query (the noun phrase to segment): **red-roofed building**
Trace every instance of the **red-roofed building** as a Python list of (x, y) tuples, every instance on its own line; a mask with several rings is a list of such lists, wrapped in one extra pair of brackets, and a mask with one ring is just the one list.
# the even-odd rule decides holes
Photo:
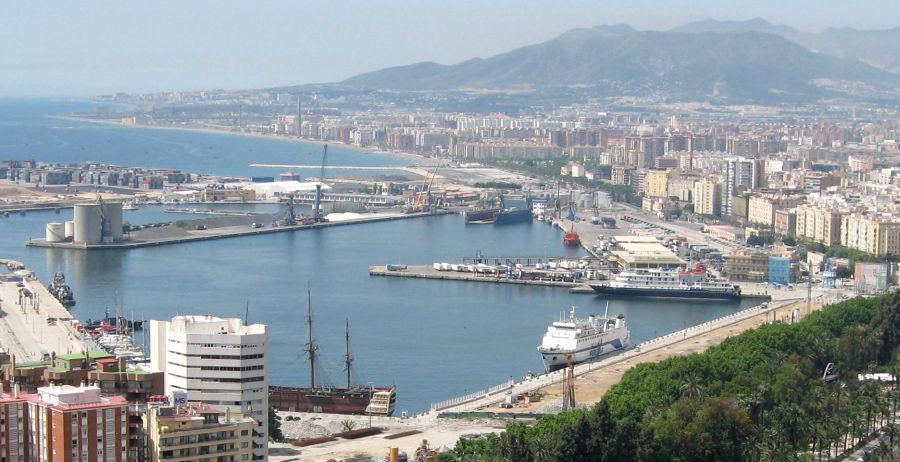
[(127, 401), (123, 396), (102, 397), (97, 386), (76, 387), (64, 385), (38, 388), (38, 394), (21, 395), (28, 401), (29, 444), (33, 454), (31, 460), (39, 462), (125, 462), (128, 442), (126, 433)]

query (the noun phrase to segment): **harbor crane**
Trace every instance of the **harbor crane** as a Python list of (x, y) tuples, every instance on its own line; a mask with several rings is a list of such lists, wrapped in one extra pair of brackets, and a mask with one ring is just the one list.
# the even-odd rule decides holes
[(409, 211), (410, 213), (425, 212), (430, 211), (431, 203), (431, 188), (435, 178), (438, 169), (440, 165), (438, 163), (428, 177), (423, 189), (423, 191), (417, 194), (413, 204)]
[(323, 195), (322, 191), (322, 187), (325, 177), (325, 173), (327, 162), (328, 145), (324, 144), (320, 173), (316, 187), (316, 192), (313, 213), (313, 215), (315, 222), (320, 222), (325, 221), (322, 215), (321, 207), (321, 203)]

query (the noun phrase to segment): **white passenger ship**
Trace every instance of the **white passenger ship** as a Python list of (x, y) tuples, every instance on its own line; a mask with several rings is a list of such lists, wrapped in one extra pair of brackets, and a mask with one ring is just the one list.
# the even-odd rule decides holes
[[(570, 363), (575, 364), (595, 359), (626, 347), (628, 343), (630, 334), (623, 314), (610, 319), (605, 315), (601, 318), (591, 314), (586, 320), (577, 318), (573, 307), (568, 318), (553, 322), (548, 328), (538, 349), (542, 356), (545, 366), (549, 372), (565, 367)], [(606, 311), (608, 315), (608, 302)]]

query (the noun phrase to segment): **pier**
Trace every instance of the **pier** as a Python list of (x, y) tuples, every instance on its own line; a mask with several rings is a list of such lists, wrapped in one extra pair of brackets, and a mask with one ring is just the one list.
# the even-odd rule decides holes
[[(759, 305), (710, 321), (643, 342), (630, 349), (606, 356), (594, 362), (580, 364), (575, 366), (574, 374), (576, 378), (575, 394), (578, 404), (593, 404), (600, 400), (609, 388), (618, 383), (625, 372), (641, 362), (658, 362), (668, 358), (703, 351), (722, 342), (726, 338), (767, 323), (796, 321), (801, 313), (805, 314), (806, 300), (793, 299)], [(486, 390), (432, 404), (431, 412), (435, 414), (468, 412), (485, 410), (496, 413), (555, 413), (560, 411), (561, 390), (559, 385), (565, 376), (565, 369), (524, 379), (519, 382), (505, 382)], [(517, 404), (511, 409), (504, 409), (497, 406), (509, 396), (515, 397), (536, 392), (543, 397), (538, 401)], [(821, 308), (823, 303), (813, 304), (813, 310)]]
[[(20, 270), (24, 276), (19, 280), (9, 279), (0, 283), (0, 344), (8, 355), (14, 356), (18, 362), (37, 361), (45, 359), (45, 354), (64, 354), (84, 351), (87, 347), (76, 327), (77, 321), (71, 314), (29, 270)], [(5, 266), (10, 260), (0, 259), (0, 264)]]
[(370, 267), (369, 272), (370, 276), (398, 277), (476, 282), (506, 284), (516, 284), (523, 285), (574, 288), (583, 284), (579, 282), (554, 280), (550, 279), (544, 280), (535, 280), (513, 279), (507, 278), (505, 274), (473, 273), (434, 270), (431, 266), (407, 266), (403, 269), (392, 270), (385, 266), (378, 266)]
[(426, 217), (453, 213), (446, 211), (403, 214), (399, 213), (378, 213), (345, 220), (303, 224), (291, 226), (263, 227), (258, 228), (250, 227), (248, 222), (240, 225), (201, 229), (186, 229), (171, 225), (155, 229), (147, 233), (131, 233), (131, 238), (122, 242), (105, 244), (87, 245), (81, 243), (67, 242), (48, 242), (44, 239), (31, 239), (26, 242), (26, 246), (85, 250), (104, 249), (128, 249), (185, 243), (208, 240), (250, 236), (348, 225)]

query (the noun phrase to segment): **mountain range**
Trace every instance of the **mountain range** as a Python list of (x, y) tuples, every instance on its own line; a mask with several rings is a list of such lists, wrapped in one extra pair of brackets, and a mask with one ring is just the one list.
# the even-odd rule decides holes
[(427, 62), (385, 69), (352, 77), (340, 83), (355, 87), (414, 91), (480, 89), (509, 90), (544, 90), (554, 88), (578, 88), (580, 94), (609, 95), (653, 95), (676, 100), (711, 100), (721, 102), (750, 102), (765, 103), (806, 101), (835, 96), (892, 97), (900, 86), (900, 75), (890, 71), (900, 70), (900, 30), (860, 31), (850, 29), (828, 29), (819, 34), (803, 33), (786, 26), (774, 25), (760, 19), (737, 22), (707, 20), (689, 24), (667, 31), (638, 31), (624, 24), (572, 30), (546, 42), (523, 47), (488, 58), (475, 58), (451, 66)]

